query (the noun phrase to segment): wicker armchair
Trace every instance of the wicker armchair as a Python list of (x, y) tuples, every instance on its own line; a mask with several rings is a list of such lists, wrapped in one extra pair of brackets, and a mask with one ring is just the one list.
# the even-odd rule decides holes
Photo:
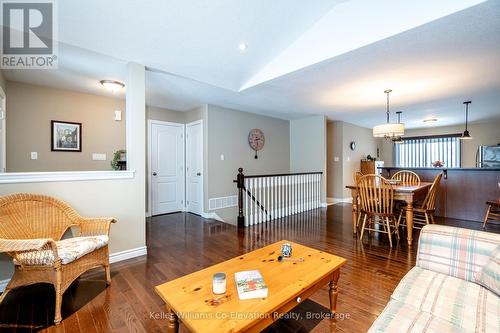
[[(18, 287), (39, 283), (49, 283), (54, 285), (56, 297), (54, 322), (57, 326), (61, 320), (61, 303), (64, 292), (80, 275), (89, 270), (101, 266), (105, 268), (107, 284), (111, 283), (108, 248), (108, 240), (110, 224), (116, 222), (113, 218), (83, 218), (64, 202), (47, 196), (32, 194), (15, 194), (7, 196), (0, 197), (0, 252), (4, 252), (13, 258), (15, 266), (14, 274), (0, 298), (0, 303), (11, 290)], [(77, 237), (60, 240), (70, 227), (78, 227)]]

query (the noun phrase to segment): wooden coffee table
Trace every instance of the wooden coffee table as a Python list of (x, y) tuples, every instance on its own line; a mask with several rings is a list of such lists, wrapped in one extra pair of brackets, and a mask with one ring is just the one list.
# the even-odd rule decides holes
[[(179, 319), (193, 332), (259, 332), (327, 284), (329, 284), (330, 310), (335, 314), (338, 291), (338, 282), (340, 274), (340, 268), (346, 263), (346, 259), (292, 242), (283, 240), (262, 248), (182, 277), (155, 287), (156, 292), (166, 302), (169, 332), (178, 332)], [(239, 300), (234, 279), (234, 272), (259, 269), (268, 287), (269, 291), (268, 297), (263, 299)], [(227, 277), (227, 292), (222, 295), (213, 295), (212, 290), (212, 275), (217, 272), (225, 272)], [(281, 251), (281, 246), (285, 241), (293, 245), (293, 258), (304, 257), (304, 262), (277, 262)]]

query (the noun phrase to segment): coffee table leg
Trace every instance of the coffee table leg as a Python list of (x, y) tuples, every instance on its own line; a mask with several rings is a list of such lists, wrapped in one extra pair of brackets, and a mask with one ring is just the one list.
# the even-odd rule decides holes
[(338, 293), (338, 282), (340, 275), (340, 271), (338, 268), (333, 274), (333, 278), (331, 282), (330, 280), (329, 287), (329, 291), (330, 309), (332, 313), (336, 312), (337, 301)]
[(177, 333), (179, 329), (179, 324), (177, 315), (170, 309), (169, 310), (168, 315), (168, 319), (167, 332), (170, 333)]

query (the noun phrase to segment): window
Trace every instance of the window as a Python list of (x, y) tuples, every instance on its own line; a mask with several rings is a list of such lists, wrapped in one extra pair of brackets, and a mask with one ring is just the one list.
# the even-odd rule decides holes
[(417, 137), (411, 137), (403, 138), (403, 142), (399, 144), (394, 144), (394, 151), (395, 165), (398, 167), (431, 167), (434, 162), (439, 161), (443, 162), (445, 168), (456, 168), (461, 167), (461, 145), (460, 134), (451, 134), (449, 135)]

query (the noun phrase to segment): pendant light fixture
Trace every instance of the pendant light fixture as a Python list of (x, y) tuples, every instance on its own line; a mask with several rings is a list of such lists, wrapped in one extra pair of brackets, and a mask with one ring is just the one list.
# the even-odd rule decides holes
[[(392, 140), (394, 144), (399, 144), (403, 143), (403, 141), (401, 137), (402, 136), (399, 136), (397, 137)], [(397, 111), (396, 114), (397, 114), (398, 124), (402, 123), (401, 122), (401, 117), (402, 111)]]
[(464, 140), (468, 140), (472, 139), (472, 135), (471, 137), (468, 130), (468, 120), (469, 108), (469, 104), (471, 104), (471, 101), (466, 101), (462, 103), (465, 104), (466, 108), (465, 113), (465, 130), (460, 138), (460, 139)]
[(387, 139), (391, 139), (405, 135), (404, 134), (404, 128), (405, 130), (404, 124), (400, 123), (390, 123), (389, 97), (389, 94), (393, 91), (389, 89), (384, 91), (387, 97), (386, 121), (386, 123), (373, 127), (373, 137), (383, 137)]

